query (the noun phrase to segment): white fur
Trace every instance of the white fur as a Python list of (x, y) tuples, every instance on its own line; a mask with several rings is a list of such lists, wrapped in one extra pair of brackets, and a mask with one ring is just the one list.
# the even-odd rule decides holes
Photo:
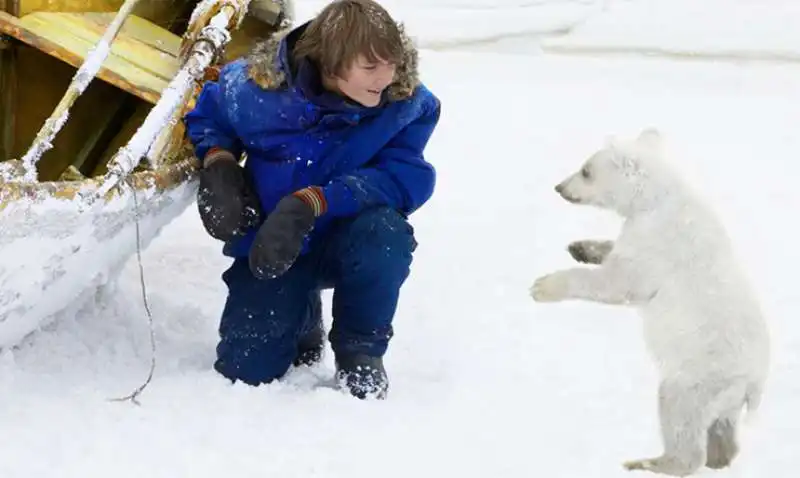
[(626, 462), (627, 469), (644, 469), (676, 476), (689, 475), (705, 465), (715, 468), (726, 467), (737, 454), (736, 427), (744, 404), (750, 411), (758, 407), (769, 366), (769, 334), (755, 294), (737, 263), (728, 236), (713, 211), (668, 167), (658, 131), (649, 128), (632, 141), (612, 140), (587, 160), (581, 169), (555, 187), (566, 200), (616, 211), (625, 218), (619, 237), (614, 242), (606, 241), (607, 248), (597, 247), (605, 241), (579, 241), (569, 247), (585, 250), (587, 262), (596, 262), (600, 267), (577, 267), (556, 272), (537, 279), (530, 291), (536, 301), (584, 300), (635, 307), (643, 320), (646, 345), (660, 371), (659, 406), (664, 452), (659, 458)]

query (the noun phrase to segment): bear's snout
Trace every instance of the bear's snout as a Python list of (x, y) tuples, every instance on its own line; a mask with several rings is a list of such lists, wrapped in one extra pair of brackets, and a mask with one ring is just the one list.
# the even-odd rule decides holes
[(580, 201), (578, 199), (567, 192), (566, 181), (563, 181), (555, 186), (555, 191), (564, 199), (569, 202), (574, 203), (579, 203)]

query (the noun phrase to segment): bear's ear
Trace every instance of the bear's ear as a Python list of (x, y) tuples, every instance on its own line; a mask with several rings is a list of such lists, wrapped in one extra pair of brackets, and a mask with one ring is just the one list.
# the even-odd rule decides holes
[(603, 149), (613, 152), (617, 152), (625, 147), (625, 141), (617, 135), (606, 135), (604, 139), (603, 145)]
[(646, 128), (641, 131), (637, 139), (637, 143), (653, 151), (661, 150), (663, 145), (663, 138), (660, 132), (657, 128), (651, 127), (650, 128)]

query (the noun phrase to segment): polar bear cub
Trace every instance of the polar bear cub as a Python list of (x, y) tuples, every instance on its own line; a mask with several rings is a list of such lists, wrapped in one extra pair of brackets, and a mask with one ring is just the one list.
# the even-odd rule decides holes
[(569, 268), (538, 278), (529, 291), (536, 302), (550, 302), (576, 299), (636, 307), (642, 319), (646, 345), (659, 370), (658, 408), (664, 449), (660, 457), (625, 462), (624, 467), (678, 476), (689, 475), (703, 466), (718, 468), (727, 467), (738, 453), (737, 426), (744, 406), (753, 411), (759, 405), (769, 366), (769, 333), (756, 296), (739, 266), (724, 228), (715, 215), (668, 165), (658, 130), (646, 128), (635, 140), (614, 139), (594, 154), (575, 172), (554, 188), (566, 201), (615, 211), (625, 219), (617, 240), (587, 240), (572, 242), (567, 249), (575, 260), (595, 266)]

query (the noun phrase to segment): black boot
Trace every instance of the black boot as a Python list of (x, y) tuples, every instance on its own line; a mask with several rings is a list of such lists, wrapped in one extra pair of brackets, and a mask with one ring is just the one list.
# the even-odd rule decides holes
[(364, 399), (370, 397), (378, 399), (385, 399), (388, 391), (388, 377), (384, 367), (382, 358), (360, 354), (352, 356), (338, 356), (336, 362), (336, 378), (340, 385), (347, 388), (352, 395), (360, 399)]
[(321, 362), (324, 348), (324, 327), (321, 319), (314, 328), (304, 336), (300, 340), (298, 344), (298, 353), (293, 363), (296, 367), (304, 365), (309, 367)]
[(297, 354), (293, 362), (294, 367), (304, 365), (309, 367), (321, 362), (324, 349), (325, 330), (322, 319), (322, 313), (321, 296), (319, 291), (315, 291), (310, 294), (306, 320), (313, 321), (314, 325), (312, 329), (306, 332), (299, 340)]

